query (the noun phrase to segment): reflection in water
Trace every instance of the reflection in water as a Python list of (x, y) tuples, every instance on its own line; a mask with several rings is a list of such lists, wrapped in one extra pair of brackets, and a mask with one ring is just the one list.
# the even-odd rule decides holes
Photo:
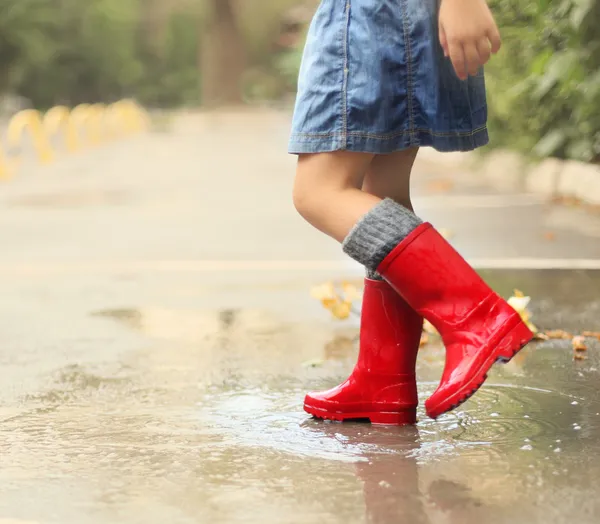
[(302, 425), (313, 431), (348, 446), (360, 447), (363, 451), (357, 457), (358, 461), (355, 466), (356, 476), (363, 484), (364, 501), (366, 513), (366, 522), (374, 524), (388, 524), (397, 523), (424, 524), (429, 522), (419, 484), (419, 467), (412, 452), (420, 447), (420, 437), (416, 427), (380, 427), (349, 423), (345, 424), (335, 423), (318, 423), (311, 421)]

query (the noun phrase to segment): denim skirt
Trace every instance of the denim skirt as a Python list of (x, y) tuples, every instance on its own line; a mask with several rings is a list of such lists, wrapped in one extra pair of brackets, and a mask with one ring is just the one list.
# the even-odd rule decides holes
[(449, 59), (444, 57), (438, 34), (438, 0), (322, 0), (310, 25), (301, 65), (289, 149), (293, 154), (327, 152), (340, 150), (384, 154), (420, 146), (430, 146), (440, 151), (466, 151), (488, 143), (485, 83), (483, 71), (463, 82), (458, 78)]

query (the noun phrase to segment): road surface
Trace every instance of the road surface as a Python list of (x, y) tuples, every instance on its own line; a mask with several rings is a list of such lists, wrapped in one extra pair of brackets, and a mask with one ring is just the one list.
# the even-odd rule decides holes
[[(15, 179), (0, 186), (0, 278), (3, 286), (0, 296), (0, 524), (309, 523), (593, 523), (600, 513), (600, 435), (599, 344), (589, 338), (587, 360), (575, 361), (569, 340), (534, 343), (510, 364), (494, 370), (486, 386), (458, 411), (433, 422), (420, 410), (417, 428), (384, 428), (313, 421), (301, 411), (304, 391), (334, 385), (348, 374), (355, 360), (356, 319), (335, 322), (309, 294), (310, 287), (331, 279), (361, 279), (361, 269), (342, 255), (336, 243), (313, 231), (295, 213), (290, 202), (294, 159), (286, 155), (287, 114), (246, 112), (176, 118), (171, 129), (108, 145), (41, 167), (29, 165)], [(600, 330), (600, 218), (576, 208), (552, 206), (528, 194), (501, 194), (479, 186), (473, 176), (445, 173), (418, 162), (414, 177), (417, 210), (448, 234), (457, 248), (479, 267), (492, 286), (507, 297), (516, 287), (532, 297), (533, 321), (542, 329)], [(434, 341), (422, 350), (419, 361), (420, 394), (423, 400), (435, 389), (443, 364), (443, 349)]]

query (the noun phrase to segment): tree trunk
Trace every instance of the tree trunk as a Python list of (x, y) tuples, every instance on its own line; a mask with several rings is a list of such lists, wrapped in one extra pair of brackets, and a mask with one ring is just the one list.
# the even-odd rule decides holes
[(211, 0), (212, 12), (208, 22), (202, 29), (200, 64), (201, 73), (202, 99), (203, 104), (212, 107), (220, 105), (237, 105), (243, 103), (242, 82), (245, 66), (245, 51), (243, 38), (236, 20), (233, 0)]

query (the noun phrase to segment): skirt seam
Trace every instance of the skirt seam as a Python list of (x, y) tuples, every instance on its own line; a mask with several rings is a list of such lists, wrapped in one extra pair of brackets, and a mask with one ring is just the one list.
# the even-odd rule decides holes
[(351, 0), (347, 0), (345, 7), (345, 18), (343, 36), (343, 70), (342, 93), (342, 137), (344, 148), (347, 146), (348, 127), (348, 92), (349, 70), (349, 32), (350, 20)]
[(413, 142), (414, 135), (416, 130), (414, 126), (415, 125), (413, 101), (413, 91), (414, 87), (413, 83), (412, 58), (412, 53), (410, 35), (408, 15), (408, 8), (406, 0), (402, 0), (403, 20), (403, 25), (404, 41), (406, 50), (407, 70), (407, 102), (409, 117), (409, 123), (408, 123), (411, 145)]
[(473, 136), (487, 130), (487, 125), (484, 125), (469, 131), (461, 131), (437, 132), (430, 129), (422, 128), (413, 128), (389, 134), (377, 134), (361, 132), (349, 132), (345, 133), (335, 132), (311, 133), (296, 132), (291, 136), (310, 138), (321, 138), (334, 137), (338, 136), (344, 139), (350, 136), (360, 138), (387, 139), (393, 139), (408, 134), (412, 136), (416, 132), (426, 133), (438, 137), (466, 137)]

